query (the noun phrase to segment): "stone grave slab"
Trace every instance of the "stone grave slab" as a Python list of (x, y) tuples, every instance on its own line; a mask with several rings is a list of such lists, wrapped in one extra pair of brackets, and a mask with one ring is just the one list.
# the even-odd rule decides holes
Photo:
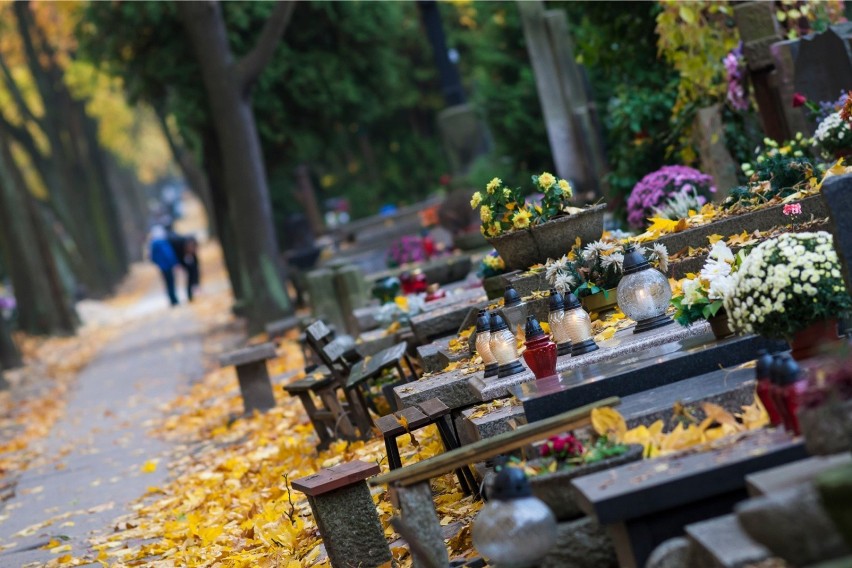
[(466, 317), (471, 308), (481, 308), (487, 305), (487, 299), (482, 288), (460, 294), (455, 294), (446, 298), (432, 302), (433, 306), (428, 306), (426, 311), (411, 318), (410, 325), (415, 336), (420, 343), (427, 343), (437, 338), (446, 336), (456, 332)]
[(849, 40), (852, 35), (852, 24), (846, 23), (831, 26), (825, 32), (808, 35), (800, 39), (795, 62), (794, 81), (795, 90), (803, 94), (811, 101), (833, 101), (852, 87), (852, 52), (849, 45)]
[(417, 346), (416, 350), (422, 366), (425, 373), (440, 373), (452, 362), (460, 361), (470, 357), (470, 353), (466, 348), (459, 351), (451, 351), (449, 347), (449, 342), (457, 337), (456, 335), (450, 335), (435, 340), (429, 343)]
[(466, 384), (470, 374), (466, 374), (462, 368), (444, 373), (440, 373), (434, 376), (422, 378), (412, 383), (398, 386), (393, 389), (400, 409), (416, 405), (432, 398), (437, 398), (451, 409), (463, 408), (480, 402)]
[(528, 421), (533, 422), (604, 397), (617, 395), (623, 397), (674, 383), (690, 377), (753, 360), (758, 349), (780, 350), (786, 345), (757, 336), (735, 337), (717, 340), (710, 334), (651, 347), (614, 361), (578, 367), (557, 376), (514, 387), (510, 391), (523, 402), (525, 413)]
[[(622, 397), (618, 410), (626, 420), (629, 429), (641, 425), (649, 425), (658, 420), (668, 423), (672, 417), (676, 403), (692, 406), (691, 411), (700, 421), (704, 416), (699, 406), (700, 402), (710, 402), (721, 406), (731, 412), (739, 412), (742, 406), (753, 404), (755, 380), (753, 367), (718, 370), (659, 387)], [(522, 404), (505, 404), (482, 415), (482, 405), (462, 411), (457, 428), (460, 438), (468, 442), (496, 435), (509, 430), (515, 425), (526, 423), (526, 418)]]
[(730, 513), (736, 503), (747, 498), (745, 478), (748, 474), (807, 457), (803, 443), (778, 430), (762, 430), (745, 434), (734, 441), (718, 441), (715, 448), (702, 452), (688, 451), (675, 455), (633, 463), (572, 480), (581, 508), (609, 530), (615, 544), (620, 566), (624, 568), (642, 567), (654, 547), (668, 539), (683, 534), (686, 525)]
[[(689, 247), (700, 247), (707, 246), (708, 242), (707, 237), (714, 234), (718, 234), (724, 237), (739, 234), (743, 232), (751, 233), (756, 230), (765, 231), (774, 227), (789, 225), (791, 219), (783, 215), (783, 205), (780, 204), (724, 218), (702, 226), (691, 228), (681, 232), (664, 235), (655, 242), (665, 245), (671, 255)], [(802, 207), (802, 213), (799, 219), (809, 221), (811, 217), (818, 218), (824, 218), (829, 216), (829, 208), (823, 196), (818, 194), (813, 196), (807, 197), (799, 201)]]
[[(633, 333), (633, 326), (619, 331), (610, 339), (599, 343), (599, 350), (577, 356), (562, 356), (557, 359), (557, 373), (563, 373), (572, 369), (584, 369), (601, 362), (624, 358), (636, 353), (644, 353), (650, 348), (674, 343), (689, 337), (703, 336), (706, 343), (709, 339), (706, 322), (688, 327), (683, 327), (675, 324), (638, 334)], [(495, 378), (483, 379), (482, 373), (478, 373), (470, 379), (470, 386), (482, 402), (514, 394), (514, 389), (522, 384), (533, 384), (534, 378), (523, 374), (501, 380)], [(677, 347), (669, 347), (672, 352)]]

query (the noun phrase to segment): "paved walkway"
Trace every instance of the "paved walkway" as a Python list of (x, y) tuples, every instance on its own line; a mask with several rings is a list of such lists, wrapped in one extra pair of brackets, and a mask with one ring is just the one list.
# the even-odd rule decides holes
[[(161, 413), (159, 406), (173, 399), (177, 391), (202, 375), (202, 350), (200, 326), (191, 308), (183, 306), (174, 309), (156, 309), (136, 320), (128, 322), (121, 331), (80, 374), (63, 419), (56, 423), (51, 434), (41, 442), (46, 461), (19, 474), (14, 496), (7, 501), (0, 517), (0, 545), (5, 548), (0, 554), (0, 566), (38, 566), (51, 559), (70, 553), (81, 555), (87, 550), (86, 539), (90, 531), (108, 526), (116, 517), (129, 511), (128, 504), (146, 493), (148, 487), (164, 484), (168, 473), (166, 461), (161, 461), (153, 472), (147, 472), (168, 449), (168, 445), (148, 435)], [(58, 546), (71, 545), (71, 551), (41, 549), (53, 539)], [(161, 290), (156, 289), (161, 305), (166, 304)]]

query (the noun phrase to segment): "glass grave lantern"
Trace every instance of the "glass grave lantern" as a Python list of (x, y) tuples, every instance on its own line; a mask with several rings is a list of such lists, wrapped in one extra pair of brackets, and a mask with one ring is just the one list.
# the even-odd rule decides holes
[(598, 346), (592, 337), (591, 324), (591, 320), (589, 315), (583, 308), (577, 297), (569, 291), (564, 298), (564, 303), (565, 325), (571, 341), (571, 355), (576, 356), (597, 350)]
[(509, 329), (504, 319), (498, 313), (492, 313), (490, 319), (490, 334), (489, 347), (492, 354), (497, 361), (498, 365), (497, 376), (501, 378), (507, 377), (524, 371), (524, 367), (520, 361), (515, 336)]
[(556, 374), (557, 346), (544, 331), (535, 316), (529, 315), (525, 327), (525, 349), (523, 357), (527, 365), (538, 379), (552, 376)]
[(549, 309), (548, 322), (553, 340), (557, 345), (557, 356), (570, 355), (571, 351), (571, 340), (566, 325), (563, 296), (554, 289), (550, 289)]
[(674, 320), (665, 314), (672, 296), (672, 292), (668, 279), (664, 274), (652, 267), (646, 258), (631, 244), (624, 249), (623, 276), (618, 285), (617, 292), (618, 305), (625, 315), (637, 323), (633, 333), (639, 333), (671, 324)]
[(475, 349), (485, 365), (484, 374), (484, 379), (497, 375), (498, 364), (497, 360), (492, 353), (490, 349), (490, 320), (489, 315), (485, 309), (481, 309), (478, 314), (476, 326), (476, 330)]

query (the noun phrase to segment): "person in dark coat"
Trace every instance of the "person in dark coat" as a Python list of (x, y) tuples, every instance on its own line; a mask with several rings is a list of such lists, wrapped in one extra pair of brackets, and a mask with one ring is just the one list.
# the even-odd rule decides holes
[(197, 255), (198, 245), (197, 240), (192, 236), (184, 236), (173, 232), (169, 234), (168, 239), (175, 253), (177, 259), (177, 263), (186, 271), (187, 277), (187, 297), (190, 303), (193, 299), (195, 288), (200, 284), (200, 269)]
[(151, 229), (150, 238), (150, 260), (157, 265), (161, 272), (169, 299), (171, 305), (175, 307), (178, 303), (177, 296), (175, 290), (175, 282), (173, 270), (174, 266), (178, 263), (178, 259), (172, 246), (168, 239), (166, 230), (160, 226), (155, 226)]

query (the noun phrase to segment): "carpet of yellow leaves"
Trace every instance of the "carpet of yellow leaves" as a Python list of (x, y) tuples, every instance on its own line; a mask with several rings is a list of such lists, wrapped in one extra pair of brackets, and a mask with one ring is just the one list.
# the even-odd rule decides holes
[[(92, 538), (92, 556), (84, 558), (60, 557), (66, 565), (78, 565), (94, 561), (106, 566), (210, 566), (233, 567), (277, 566), (289, 568), (329, 565), (318, 531), (305, 496), (290, 489), (290, 481), (344, 461), (357, 459), (374, 462), (388, 470), (383, 439), (351, 442), (339, 441), (318, 455), (315, 450), (316, 437), (299, 402), (276, 387), (277, 407), (264, 414), (241, 417), (242, 406), (233, 369), (215, 369), (166, 409), (167, 416), (158, 434), (182, 445), (183, 451), (170, 462), (172, 481), (165, 487), (149, 487), (148, 495), (136, 502), (134, 514), (117, 521), (113, 532)], [(471, 552), (468, 524), (482, 505), (462, 496), (453, 476), (447, 475), (433, 481), (437, 511), (442, 525), (453, 525), (454, 536), (449, 543), (452, 556)], [(403, 464), (423, 459), (443, 450), (434, 426), (416, 432), (416, 441), (408, 435), (398, 438)], [(403, 566), (411, 564), (407, 549), (388, 523), (394, 512), (384, 489), (375, 489), (372, 493), (394, 556)], [(282, 341), (278, 358), (269, 364), (272, 375), (300, 369), (304, 360), (293, 336)]]

